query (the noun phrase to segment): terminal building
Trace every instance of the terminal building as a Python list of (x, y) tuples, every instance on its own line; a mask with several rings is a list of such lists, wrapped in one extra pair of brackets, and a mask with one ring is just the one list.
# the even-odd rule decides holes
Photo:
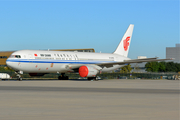
[[(6, 61), (9, 56), (14, 52), (16, 51), (0, 51), (0, 66), (5, 66), (6, 65)], [(92, 48), (88, 48), (90, 49), (63, 49), (49, 50), (52, 51), (67, 51), (80, 52), (94, 52), (96, 51)]]
[(180, 63), (180, 44), (176, 44), (176, 47), (166, 47), (166, 58), (175, 58), (173, 61), (173, 62)]

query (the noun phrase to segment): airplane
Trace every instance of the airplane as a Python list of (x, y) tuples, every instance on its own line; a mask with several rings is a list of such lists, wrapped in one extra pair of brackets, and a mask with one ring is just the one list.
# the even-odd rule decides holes
[(130, 24), (127, 30), (121, 40), (115, 51), (112, 53), (95, 53), (77, 52), (59, 51), (37, 50), (20, 50), (13, 53), (11, 55), (6, 61), (7, 66), (15, 70), (18, 78), (21, 82), (22, 79), (21, 74), (23, 74), (23, 72), (29, 73), (30, 76), (42, 76), (49, 73), (61, 73), (58, 78), (59, 80), (63, 80), (68, 79), (68, 76), (65, 76), (65, 73), (72, 72), (80, 73), (78, 74), (82, 77), (87, 77), (89, 81), (93, 79), (97, 81), (97, 75), (98, 73), (109, 72), (115, 70), (124, 66), (131, 63), (137, 63), (155, 61), (173, 60), (171, 59), (157, 59), (157, 57), (153, 58), (137, 59), (131, 59), (127, 57), (129, 51), (134, 25)]

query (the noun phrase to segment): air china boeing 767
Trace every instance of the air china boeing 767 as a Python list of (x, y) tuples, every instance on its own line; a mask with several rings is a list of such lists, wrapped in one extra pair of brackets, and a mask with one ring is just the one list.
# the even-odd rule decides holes
[(15, 70), (19, 80), (23, 80), (22, 79), (20, 74), (23, 74), (23, 72), (29, 73), (29, 75), (34, 76), (43, 76), (44, 74), (51, 73), (61, 73), (61, 76), (58, 77), (58, 79), (68, 79), (68, 77), (64, 75), (66, 74), (64, 73), (71, 72), (78, 72), (81, 77), (86, 77), (90, 80), (91, 79), (96, 79), (96, 75), (99, 73), (107, 72), (118, 69), (119, 68), (131, 63), (137, 63), (155, 61), (172, 60), (170, 59), (159, 59), (155, 58), (137, 59), (131, 59), (127, 57), (128, 55), (130, 45), (134, 26), (133, 24), (130, 24), (127, 30), (115, 51), (112, 53), (93, 53), (75, 52), (55, 51), (33, 50), (22, 50), (14, 52), (7, 60), (6, 63), (9, 67)]

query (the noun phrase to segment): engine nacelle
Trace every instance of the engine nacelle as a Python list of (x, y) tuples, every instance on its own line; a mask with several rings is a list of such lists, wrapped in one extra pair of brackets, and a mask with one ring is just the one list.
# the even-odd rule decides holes
[(82, 77), (95, 77), (99, 71), (94, 67), (92, 66), (81, 66), (79, 69), (79, 75)]
[(38, 76), (36, 77), (40, 76), (38, 77), (43, 76), (47, 73), (29, 73), (29, 75), (33, 77), (34, 76)]

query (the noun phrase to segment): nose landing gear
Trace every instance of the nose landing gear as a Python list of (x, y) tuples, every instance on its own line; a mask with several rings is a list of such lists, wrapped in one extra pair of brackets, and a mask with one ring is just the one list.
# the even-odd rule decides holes
[(23, 71), (16, 71), (15, 73), (17, 77), (17, 80), (22, 81), (22, 78), (20, 74), (23, 74)]

